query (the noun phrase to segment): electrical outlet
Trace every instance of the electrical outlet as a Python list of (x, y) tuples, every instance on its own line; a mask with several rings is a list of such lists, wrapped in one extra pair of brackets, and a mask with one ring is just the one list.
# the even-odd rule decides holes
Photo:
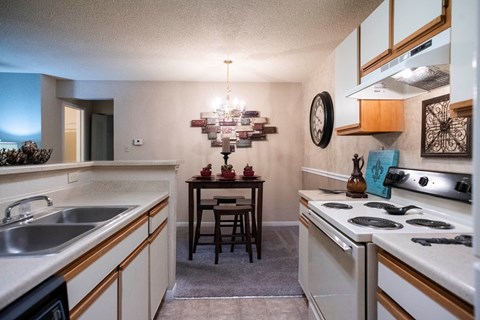
[(70, 172), (72, 173), (68, 173), (68, 183), (73, 183), (78, 181), (78, 172)]
[(133, 139), (133, 145), (135, 146), (139, 146), (143, 145), (143, 139)]

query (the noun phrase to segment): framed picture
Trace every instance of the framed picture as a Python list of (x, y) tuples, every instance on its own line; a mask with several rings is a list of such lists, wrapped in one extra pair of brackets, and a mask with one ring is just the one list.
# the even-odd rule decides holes
[(452, 118), (450, 116), (449, 103), (450, 105), (449, 94), (426, 100), (422, 102), (422, 122), (421, 145), (421, 157), (471, 157), (471, 119), (462, 117)]

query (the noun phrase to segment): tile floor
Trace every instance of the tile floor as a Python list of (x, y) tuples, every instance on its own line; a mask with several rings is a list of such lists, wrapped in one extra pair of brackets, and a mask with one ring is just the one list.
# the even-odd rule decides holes
[(301, 297), (283, 298), (284, 297), (266, 298), (261, 297), (259, 298), (234, 298), (212, 299), (177, 299), (169, 301), (164, 301), (156, 318), (160, 320), (251, 320), (258, 320), (304, 320), (308, 319), (308, 309), (306, 299)]

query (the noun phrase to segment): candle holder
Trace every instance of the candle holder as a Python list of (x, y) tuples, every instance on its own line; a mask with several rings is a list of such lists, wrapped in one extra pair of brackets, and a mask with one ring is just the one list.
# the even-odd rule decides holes
[(230, 153), (231, 155), (231, 152), (221, 152), (221, 153), (223, 156), (224, 162), (226, 166), (228, 161), (229, 155)]

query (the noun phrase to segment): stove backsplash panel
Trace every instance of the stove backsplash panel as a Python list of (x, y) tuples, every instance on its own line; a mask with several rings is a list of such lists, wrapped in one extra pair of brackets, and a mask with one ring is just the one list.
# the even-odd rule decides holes
[(383, 182), (384, 186), (389, 187), (403, 189), (415, 192), (427, 194), (434, 196), (468, 203), (472, 203), (472, 175), (470, 174), (435, 171), (420, 170), (398, 167), (389, 167), (388, 171)]

